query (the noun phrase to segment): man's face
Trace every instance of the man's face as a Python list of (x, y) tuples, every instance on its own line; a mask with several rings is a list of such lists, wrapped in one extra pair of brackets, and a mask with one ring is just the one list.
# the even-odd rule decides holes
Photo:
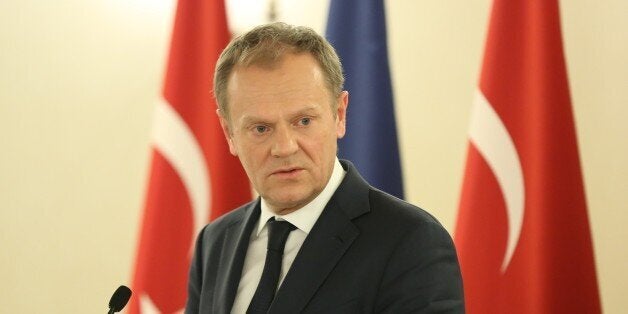
[(315, 198), (323, 189), (331, 176), (337, 148), (337, 139), (345, 135), (346, 111), (348, 100), (348, 93), (344, 92), (335, 100), (337, 107), (334, 114), (331, 104), (332, 98), (325, 82), (323, 73), (315, 59), (308, 53), (294, 54), (288, 53), (279, 64), (269, 68), (257, 66), (235, 67), (228, 82), (229, 117), (219, 116), (232, 154), (238, 156), (254, 187), (276, 213), (285, 214), (300, 208)]

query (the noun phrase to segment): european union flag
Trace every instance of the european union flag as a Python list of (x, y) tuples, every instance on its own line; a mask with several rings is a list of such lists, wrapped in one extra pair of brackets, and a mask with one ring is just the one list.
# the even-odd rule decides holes
[(392, 90), (389, 71), (385, 14), (383, 0), (331, 0), (326, 35), (339, 54), (345, 71), (346, 82), (345, 89), (349, 91), (349, 104), (346, 136), (339, 143), (339, 156), (352, 161), (367, 180), (374, 186), (398, 197), (403, 198), (402, 176), (398, 148)]

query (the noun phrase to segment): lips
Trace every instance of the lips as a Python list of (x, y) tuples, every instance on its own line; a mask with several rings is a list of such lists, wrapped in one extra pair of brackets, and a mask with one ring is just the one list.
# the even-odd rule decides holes
[(287, 167), (285, 168), (281, 168), (276, 170), (271, 173), (271, 176), (286, 178), (291, 178), (296, 176), (300, 174), (303, 170), (303, 168), (295, 167)]

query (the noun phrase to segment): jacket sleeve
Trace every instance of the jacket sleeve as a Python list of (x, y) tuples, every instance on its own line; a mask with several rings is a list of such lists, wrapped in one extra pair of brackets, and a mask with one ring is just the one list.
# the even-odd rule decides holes
[(395, 249), (388, 262), (379, 290), (376, 308), (376, 313), (464, 313), (464, 303), (462, 279), (454, 244), (446, 230), (438, 222), (428, 220), (413, 229), (405, 235)]

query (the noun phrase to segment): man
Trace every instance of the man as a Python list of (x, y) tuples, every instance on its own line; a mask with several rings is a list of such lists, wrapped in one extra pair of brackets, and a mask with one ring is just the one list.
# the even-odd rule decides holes
[(190, 272), (189, 291), (186, 313), (458, 313), (464, 312), (461, 277), (454, 247), (450, 237), (437, 220), (421, 209), (373, 188), (364, 181), (350, 162), (336, 159), (337, 139), (344, 136), (349, 92), (342, 90), (344, 80), (338, 56), (328, 42), (308, 28), (273, 23), (259, 27), (233, 40), (221, 55), (216, 68), (214, 90), (219, 106), (218, 113), (231, 153), (238, 156), (260, 198), (235, 210), (206, 226), (199, 235)]

